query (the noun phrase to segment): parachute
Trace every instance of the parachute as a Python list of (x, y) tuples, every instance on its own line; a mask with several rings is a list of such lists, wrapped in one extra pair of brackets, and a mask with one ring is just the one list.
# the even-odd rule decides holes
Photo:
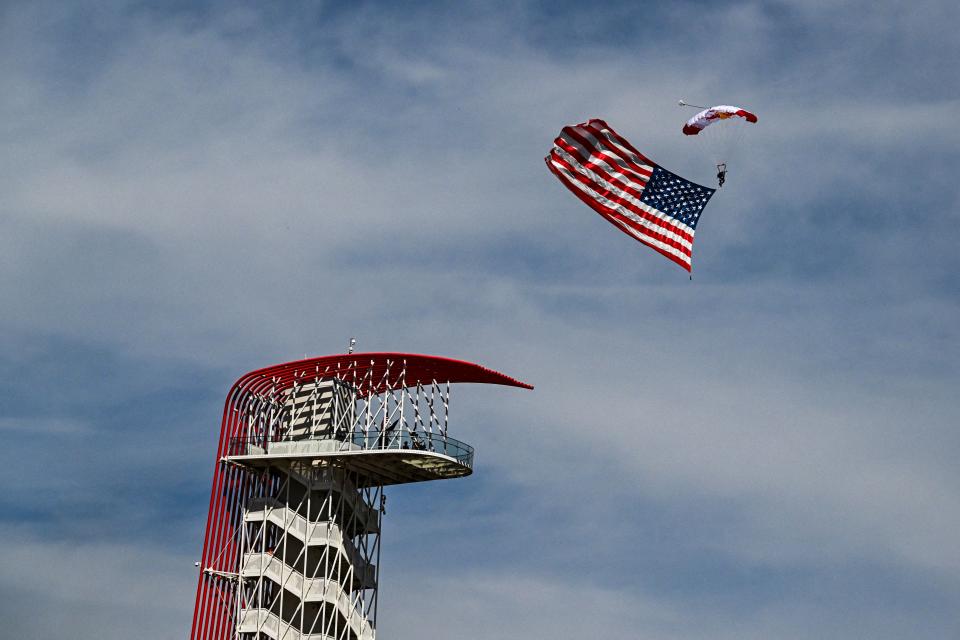
[(738, 147), (747, 124), (757, 123), (757, 116), (741, 107), (728, 105), (719, 105), (708, 108), (691, 105), (680, 100), (678, 105), (695, 107), (703, 109), (687, 121), (681, 131), (688, 136), (695, 136), (705, 146), (717, 167), (717, 177), (721, 187), (724, 183), (728, 162)]
[[(756, 115), (739, 107), (727, 105), (719, 105), (703, 110), (688, 120), (682, 130), (685, 135), (697, 135), (707, 127), (719, 121), (734, 118), (741, 118), (747, 122), (755, 124), (758, 120)], [(686, 106), (681, 100), (681, 105)]]

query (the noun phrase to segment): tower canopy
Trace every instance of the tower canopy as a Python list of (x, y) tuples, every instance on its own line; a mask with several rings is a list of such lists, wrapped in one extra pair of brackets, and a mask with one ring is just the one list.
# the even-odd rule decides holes
[(470, 383), (493, 384), (530, 389), (534, 386), (501, 373), (471, 362), (430, 355), (383, 352), (332, 355), (317, 357), (270, 366), (247, 373), (234, 384), (232, 391), (264, 392), (270, 389), (278, 390), (290, 387), (300, 379), (318, 377), (324, 378), (333, 377), (352, 382), (359, 395), (382, 393), (386, 390), (436, 383)]

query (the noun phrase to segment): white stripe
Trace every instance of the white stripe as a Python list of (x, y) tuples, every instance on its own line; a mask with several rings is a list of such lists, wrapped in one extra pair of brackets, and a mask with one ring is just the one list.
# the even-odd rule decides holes
[[(623, 215), (640, 226), (654, 230), (659, 234), (677, 238), (678, 242), (689, 248), (692, 253), (692, 244), (661, 227), (641, 218), (621, 205), (612, 202), (581, 183), (574, 176), (565, 166), (552, 160), (551, 164), (568, 177), (570, 183), (587, 194), (593, 199), (603, 204), (608, 208), (616, 210)], [(613, 221), (636, 237), (643, 237), (645, 242), (677, 257), (686, 263), (690, 265), (690, 257), (676, 248), (649, 236), (614, 219)]]
[[(601, 177), (582, 165), (571, 155), (559, 147), (555, 147), (555, 152), (575, 168), (577, 172), (584, 176), (593, 183), (598, 184), (611, 191), (634, 206), (655, 217), (671, 227), (691, 235), (695, 234), (694, 230), (683, 223), (642, 202), (631, 194), (624, 191)], [(644, 218), (626, 208), (621, 204), (610, 201), (598, 194), (595, 196), (598, 200), (602, 199), (610, 206), (637, 223), (657, 230), (664, 235), (692, 250), (692, 243), (683, 237)], [(581, 185), (579, 181), (573, 180), (576, 184)], [(559, 166), (555, 162), (553, 166)]]

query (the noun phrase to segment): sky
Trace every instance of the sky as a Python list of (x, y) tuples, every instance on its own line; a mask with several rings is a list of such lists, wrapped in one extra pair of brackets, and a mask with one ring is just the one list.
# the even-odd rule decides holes
[[(229, 386), (245, 372), (275, 363), (345, 351), (352, 336), (360, 350), (426, 353), (474, 361), (536, 385), (534, 391), (464, 384), (453, 389), (450, 434), (477, 448), (475, 473), (467, 479), (391, 488), (383, 538), (378, 634), (383, 638), (624, 637), (658, 640), (960, 638), (960, 501), (958, 217), (960, 7), (954, 2), (611, 2), (289, 3), (0, 1), (0, 325), (0, 618), (8, 637), (160, 640), (188, 635), (222, 405)], [(546, 169), (542, 159), (562, 126), (602, 117), (644, 153), (673, 172), (709, 184), (715, 170), (704, 150), (679, 134), (691, 103), (740, 104), (759, 115), (697, 227), (693, 276), (621, 233), (579, 202)]]

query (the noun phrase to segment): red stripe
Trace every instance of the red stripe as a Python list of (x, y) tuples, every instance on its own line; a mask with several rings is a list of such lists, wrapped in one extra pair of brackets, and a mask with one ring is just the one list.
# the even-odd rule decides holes
[[(608, 190), (590, 180), (581, 174), (565, 160), (552, 152), (549, 158), (555, 160), (574, 173), (578, 181), (587, 186), (609, 200), (629, 210), (638, 216), (659, 227), (673, 233), (691, 243), (693, 242), (693, 235), (685, 230), (634, 205), (620, 196), (613, 194)], [(662, 241), (688, 254), (689, 249), (668, 236), (662, 236)], [(647, 234), (660, 240), (659, 234), (648, 229)], [(582, 195), (582, 190), (574, 188), (577, 195)], [(621, 216), (615, 209), (611, 209), (614, 215)], [(625, 218), (633, 226), (637, 226), (629, 218)], [(606, 209), (610, 208), (597, 202)]]
[[(561, 172), (553, 166), (548, 157), (547, 164), (549, 169), (570, 191), (600, 215), (619, 228), (619, 223), (613, 220), (621, 221), (635, 229), (642, 234), (676, 248), (690, 257), (690, 251), (681, 246), (676, 246), (675, 241), (661, 236), (643, 227), (639, 228), (628, 219), (603, 205), (580, 190)], [(639, 237), (632, 237), (673, 261), (690, 272), (691, 268), (690, 263)]]

